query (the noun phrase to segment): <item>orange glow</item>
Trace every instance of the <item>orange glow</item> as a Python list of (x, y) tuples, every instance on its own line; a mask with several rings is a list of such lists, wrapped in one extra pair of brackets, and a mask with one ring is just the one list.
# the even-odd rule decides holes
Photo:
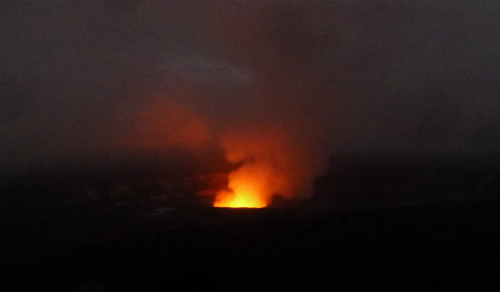
[(123, 149), (135, 151), (162, 151), (175, 149), (179, 149), (195, 151), (207, 146), (210, 142), (211, 136), (209, 126), (205, 119), (193, 108), (189, 102), (189, 93), (178, 93), (179, 98), (175, 99), (168, 94), (155, 93), (145, 94), (145, 103), (139, 107), (134, 106), (130, 109), (129, 118), (126, 122), (131, 123), (123, 130), (126, 131), (113, 142)]
[(254, 163), (248, 162), (238, 169), (230, 173), (228, 179), (229, 180), (228, 189), (224, 189), (218, 192), (214, 203), (214, 207), (246, 208), (262, 208), (268, 206), (268, 196), (265, 191), (266, 184), (268, 180), (265, 169)]
[(242, 186), (234, 191), (230, 190), (222, 190), (217, 193), (216, 201), (214, 203), (214, 207), (240, 208), (262, 208), (267, 206), (267, 202), (263, 201), (251, 186)]
[(286, 173), (283, 168), (286, 161), (289, 161), (285, 157), (281, 157), (284, 147), (278, 134), (274, 135), (266, 134), (260, 131), (256, 134), (247, 132), (243, 135), (234, 134), (226, 136), (221, 142), (226, 151), (225, 155), (228, 160), (233, 163), (238, 163), (243, 162), (242, 166), (229, 174), (227, 189), (220, 190), (217, 194), (213, 206), (218, 207), (241, 208), (262, 208), (268, 206), (271, 202), (273, 196), (278, 194), (283, 195), (288, 195), (287, 188), (289, 185), (284, 176)]
[[(286, 200), (297, 199), (305, 199), (312, 194), (312, 187), (311, 182), (316, 174), (322, 170), (327, 159), (319, 156), (308, 148), (306, 142), (295, 138), (286, 128), (273, 125), (266, 127), (257, 127), (253, 129), (245, 129), (237, 131), (232, 131), (219, 138), (219, 143), (224, 150), (225, 157), (230, 163), (241, 164), (239, 168), (231, 172), (228, 177), (228, 186), (217, 193), (213, 206), (236, 208), (240, 207), (255, 208), (260, 208), (268, 206), (272, 203), (274, 197), (279, 196)], [(321, 160), (316, 159), (317, 155)]]

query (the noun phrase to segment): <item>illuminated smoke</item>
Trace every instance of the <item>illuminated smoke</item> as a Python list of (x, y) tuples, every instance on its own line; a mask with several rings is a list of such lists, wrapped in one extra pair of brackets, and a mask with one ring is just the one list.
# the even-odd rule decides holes
[(237, 114), (231, 113), (231, 117), (236, 117), (236, 121), (227, 120), (235, 126), (224, 129), (220, 136), (219, 142), (225, 153), (227, 160), (233, 163), (241, 163), (241, 167), (229, 174), (228, 188), (219, 192), (214, 203), (215, 207), (264, 207), (272, 203), (274, 196), (280, 196), (286, 199), (303, 199), (312, 195), (312, 182), (314, 177), (322, 173), (326, 168), (328, 157), (324, 119), (324, 101), (321, 101), (323, 88), (314, 69), (312, 36), (308, 28), (309, 17), (303, 14), (301, 7), (277, 5), (265, 10), (241, 10), (237, 16), (225, 14), (234, 25), (218, 30), (217, 36), (242, 51), (236, 61), (250, 59), (256, 63), (253, 83), (246, 97), (240, 97), (244, 105), (240, 107)]
[(213, 204), (217, 207), (265, 207), (272, 203), (274, 195), (289, 199), (304, 199), (312, 194), (312, 180), (326, 169), (328, 158), (328, 147), (325, 120), (332, 120), (325, 106), (323, 92), (327, 91), (317, 64), (314, 58), (317, 48), (314, 43), (315, 35), (309, 28), (310, 17), (300, 7), (284, 5), (268, 6), (261, 4), (249, 9), (238, 9), (235, 16), (228, 5), (216, 6), (211, 12), (218, 16), (209, 26), (215, 28), (209, 37), (222, 48), (223, 54), (217, 58), (206, 52), (199, 54), (181, 52), (174, 58), (169, 56), (163, 64), (165, 74), (171, 76), (177, 85), (167, 94), (159, 94), (138, 112), (132, 135), (137, 147), (143, 147), (147, 149), (182, 148), (195, 151), (206, 144), (217, 143), (224, 152), (226, 160), (240, 167), (228, 175), (228, 187), (219, 191)]
[(275, 195), (290, 199), (297, 196), (305, 198), (311, 195), (311, 184), (313, 177), (322, 171), (326, 160), (319, 162), (319, 158), (324, 159), (323, 155), (318, 155), (309, 147), (312, 143), (293, 139), (286, 129), (281, 128), (275, 129), (263, 127), (253, 129), (247, 132), (239, 133), (231, 133), (222, 138), (221, 145), (225, 150), (227, 160), (233, 163), (242, 163), (241, 167), (229, 174), (228, 190), (221, 190), (217, 195), (214, 206), (219, 207), (264, 207), (270, 204)]
[(63, 164), (75, 165), (90, 160), (105, 164), (110, 154), (126, 158), (130, 152), (177, 155), (177, 150), (193, 151), (200, 157), (200, 148), (217, 146), (225, 152), (228, 160), (241, 164), (242, 168), (231, 175), (231, 180), (242, 173), (267, 174), (287, 183), (264, 182), (263, 197), (268, 204), (275, 193), (291, 199), (309, 192), (312, 179), (323, 171), (329, 154), (383, 154), (428, 156), (469, 154), (494, 155), (500, 149), (498, 137), (500, 103), (498, 82), (500, 75), (497, 55), (500, 47), (494, 36), (499, 35), (499, 6), (495, 0), (479, 1), (475, 6), (464, 0), (453, 4), (440, 4), (435, 1), (357, 1), (254, 0), (246, 1), (111, 1), (82, 1), (78, 3), (31, 5), (6, 4), (6, 15), (0, 19), (0, 32), (2, 36), (0, 76), (0, 171), (21, 170)]
[(129, 138), (125, 143), (128, 148), (149, 151), (158, 151), (172, 149), (184, 149), (192, 151), (199, 149), (205, 145), (210, 138), (210, 132), (204, 119), (191, 109), (180, 103), (159, 94), (158, 97), (145, 106), (139, 109), (134, 118), (135, 122), (130, 129)]

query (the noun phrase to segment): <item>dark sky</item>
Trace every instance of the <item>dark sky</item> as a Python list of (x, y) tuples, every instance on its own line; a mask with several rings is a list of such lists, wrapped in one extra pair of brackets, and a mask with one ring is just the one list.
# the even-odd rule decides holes
[(221, 137), (242, 128), (249, 132), (271, 126), (285, 130), (293, 141), (316, 141), (303, 149), (320, 154), (318, 160), (339, 152), (363, 153), (368, 152), (483, 154), (499, 152), (500, 148), (500, 4), (497, 0), (455, 1), (414, 0), (296, 1), (184, 1), (97, 1), (1, 1), (0, 9), (0, 169), (23, 168), (54, 161), (70, 161), (76, 157), (85, 157), (186, 148), (195, 151), (219, 147)]

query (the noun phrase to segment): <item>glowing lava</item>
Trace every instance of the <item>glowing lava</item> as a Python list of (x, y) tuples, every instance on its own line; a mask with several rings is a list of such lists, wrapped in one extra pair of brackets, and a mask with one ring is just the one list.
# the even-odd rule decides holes
[(213, 206), (216, 207), (241, 208), (262, 208), (267, 206), (268, 204), (267, 196), (264, 195), (263, 188), (265, 181), (262, 177), (251, 172), (248, 165), (230, 173), (228, 178), (229, 180), (228, 188), (218, 192)]
[(254, 193), (250, 190), (239, 190), (233, 191), (229, 189), (227, 190), (222, 190), (217, 193), (216, 201), (214, 203), (214, 207), (240, 208), (262, 208), (267, 206), (267, 202), (262, 200)]

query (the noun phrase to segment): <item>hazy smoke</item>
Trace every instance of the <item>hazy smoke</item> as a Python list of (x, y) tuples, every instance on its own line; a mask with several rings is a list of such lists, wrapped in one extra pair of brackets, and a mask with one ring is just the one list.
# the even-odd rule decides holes
[(493, 0), (471, 1), (263, 1), (252, 1), (88, 1), (58, 4), (10, 1), (0, 4), (0, 102), (0, 161), (4, 170), (10, 166), (27, 167), (60, 159), (72, 164), (75, 157), (92, 157), (96, 153), (149, 151), (160, 152), (183, 148), (198, 153), (208, 148), (221, 147), (229, 161), (243, 164), (242, 172), (267, 173), (274, 181), (262, 180), (267, 199), (276, 194), (290, 197), (310, 193), (310, 181), (325, 169), (328, 156), (334, 152), (373, 153), (387, 152), (427, 154), (432, 153), (482, 153), (499, 151), (498, 137), (500, 104), (498, 43), (500, 5)]

